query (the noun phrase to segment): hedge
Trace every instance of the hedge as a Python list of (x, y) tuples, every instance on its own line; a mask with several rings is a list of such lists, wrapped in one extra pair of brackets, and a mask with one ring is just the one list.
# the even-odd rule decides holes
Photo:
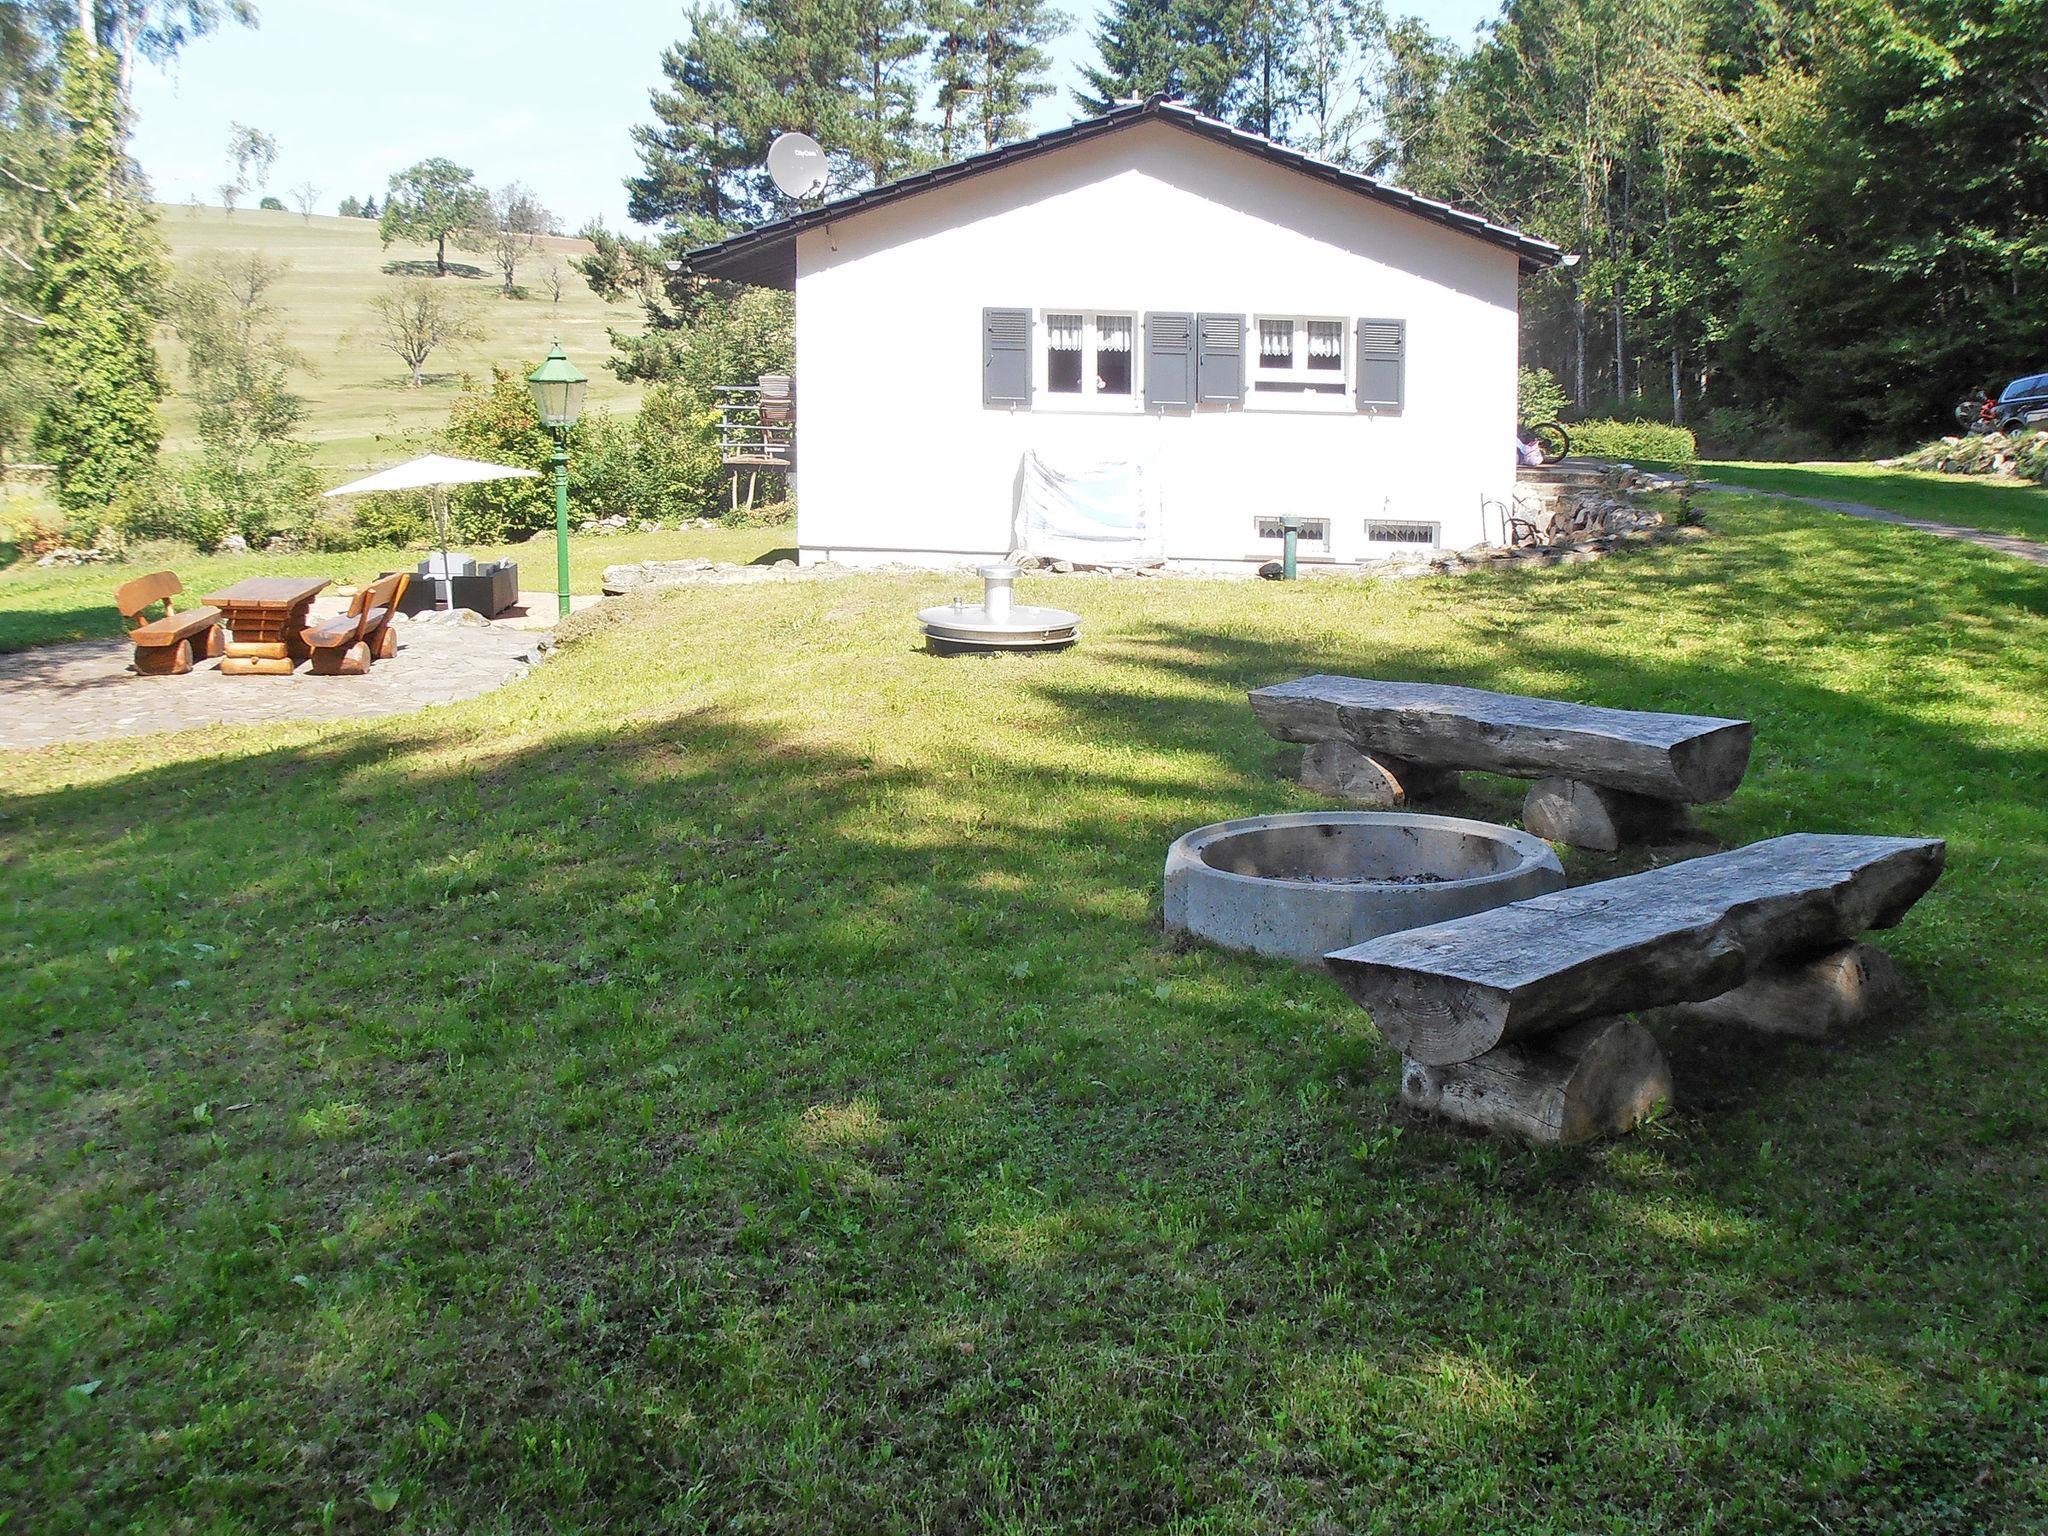
[(1697, 442), (1691, 429), (1653, 421), (1590, 420), (1567, 424), (1573, 455), (1600, 459), (1685, 464), (1697, 462)]

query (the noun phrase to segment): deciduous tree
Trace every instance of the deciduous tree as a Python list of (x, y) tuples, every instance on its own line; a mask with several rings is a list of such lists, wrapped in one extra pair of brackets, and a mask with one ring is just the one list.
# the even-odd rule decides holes
[(386, 247), (398, 240), (435, 245), (437, 277), (447, 275), (447, 247), (451, 242), (470, 249), (489, 220), (489, 201), (486, 193), (475, 183), (472, 171), (441, 157), (430, 157), (390, 177), (379, 228), (380, 238)]
[(516, 274), (519, 265), (532, 253), (539, 238), (555, 230), (557, 222), (528, 187), (513, 181), (490, 196), (488, 252), (502, 277), (504, 294), (511, 298), (517, 293)]
[(484, 330), (473, 299), (467, 292), (422, 277), (402, 279), (392, 291), (378, 294), (370, 302), (372, 322), (366, 338), (374, 345), (396, 356), (408, 368), (411, 389), (422, 386), (424, 364), (436, 351), (483, 339)]

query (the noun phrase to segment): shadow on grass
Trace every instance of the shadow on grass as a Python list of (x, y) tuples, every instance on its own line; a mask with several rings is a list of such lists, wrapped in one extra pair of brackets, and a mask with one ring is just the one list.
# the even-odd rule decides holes
[(455, 262), (447, 262), (445, 274), (432, 259), (395, 259), (383, 263), (381, 270), (385, 275), (439, 278), (476, 279), (486, 276), (484, 269), (470, 264)]

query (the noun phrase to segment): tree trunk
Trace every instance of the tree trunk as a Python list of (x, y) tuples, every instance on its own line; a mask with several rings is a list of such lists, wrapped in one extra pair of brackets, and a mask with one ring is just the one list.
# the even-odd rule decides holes
[(1587, 406), (1587, 385), (1588, 317), (1586, 300), (1579, 280), (1575, 273), (1573, 280), (1574, 352), (1574, 403), (1581, 411)]
[(447, 270), (447, 265), (445, 256), (446, 234), (442, 233), (437, 238), (437, 276), (445, 277)]

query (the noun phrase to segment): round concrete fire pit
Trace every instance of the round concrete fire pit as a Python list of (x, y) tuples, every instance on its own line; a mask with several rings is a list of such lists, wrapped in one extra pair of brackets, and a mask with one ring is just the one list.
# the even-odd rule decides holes
[(1471, 820), (1403, 812), (1315, 812), (1257, 817), (1212, 824), (1189, 832), (1171, 845), (1165, 865), (1165, 925), (1226, 947), (1318, 964), (1324, 954), (1380, 935), (1460, 917), (1564, 887), (1563, 867), (1549, 845), (1524, 831)]

